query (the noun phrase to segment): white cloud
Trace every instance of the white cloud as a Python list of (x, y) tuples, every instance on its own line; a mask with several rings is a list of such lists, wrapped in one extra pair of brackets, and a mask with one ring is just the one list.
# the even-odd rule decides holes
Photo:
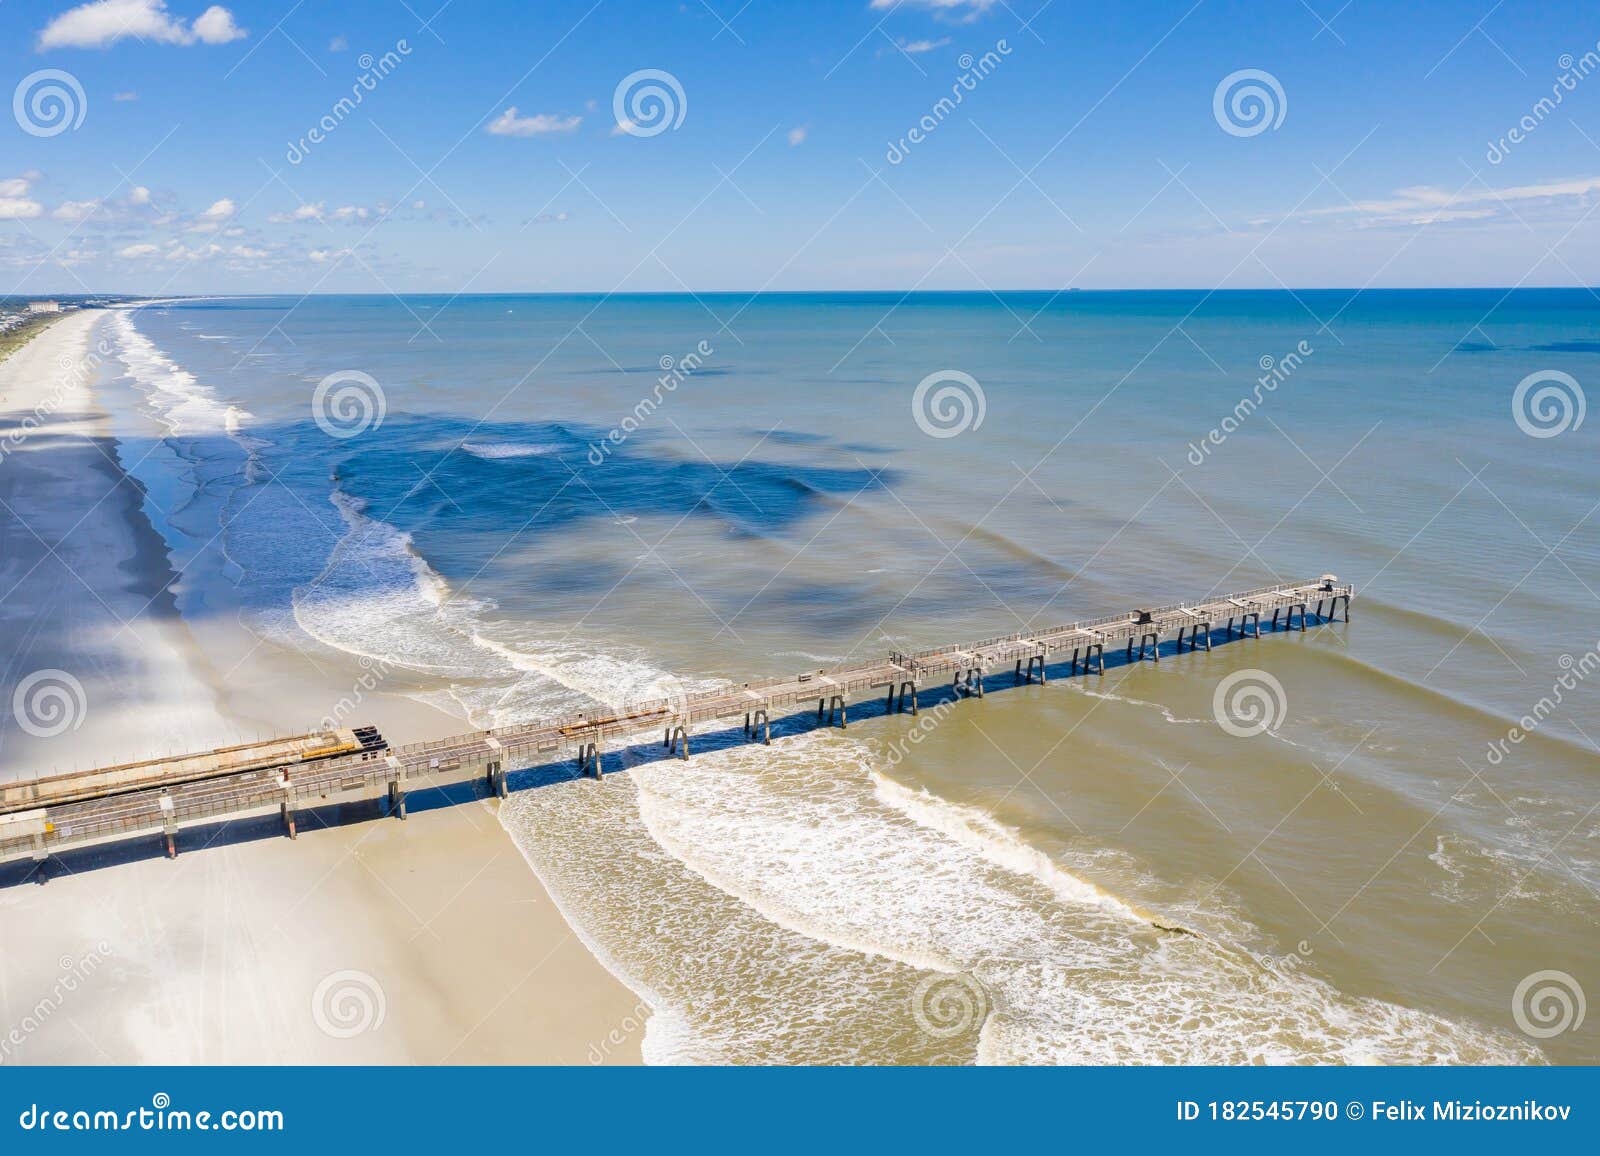
[(163, 256), (166, 261), (187, 261), (206, 260), (214, 257), (224, 252), (223, 248), (214, 242), (210, 242), (203, 246), (191, 249), (177, 243)]
[(112, 98), (114, 102), (134, 102), (138, 100), (138, 94), (134, 91), (122, 91), (114, 93)]
[(788, 142), (791, 147), (797, 146), (806, 140), (809, 129), (809, 125), (801, 125), (791, 129), (787, 135)]
[(348, 42), (345, 36), (339, 35), (331, 39), (328, 46), (328, 51), (336, 53), (348, 50)]
[(70, 221), (81, 221), (93, 214), (100, 206), (100, 202), (95, 199), (85, 201), (65, 201), (50, 214), (56, 219)]
[(230, 251), (234, 256), (250, 259), (266, 258), (269, 254), (267, 250), (240, 244), (233, 247)]
[(486, 128), (489, 134), (526, 137), (575, 131), (581, 123), (582, 116), (561, 117), (553, 114), (537, 114), (527, 117), (519, 117), (516, 106), (510, 106)]
[(183, 45), (199, 43), (220, 44), (243, 38), (247, 33), (238, 27), (229, 9), (214, 5), (208, 8), (189, 25), (167, 10), (166, 0), (93, 0), (68, 11), (52, 20), (39, 35), (38, 47), (42, 50), (67, 47), (92, 48), (105, 47), (129, 37), (157, 43)]
[(929, 52), (948, 45), (952, 42), (950, 36), (935, 40), (923, 39), (911, 41), (899, 41), (898, 46), (902, 52), (913, 55)]
[(308, 252), (311, 261), (321, 263), (331, 260), (339, 260), (349, 255), (353, 251), (349, 249), (315, 249)]
[(156, 245), (148, 243), (139, 243), (126, 246), (117, 252), (118, 257), (126, 259), (134, 259), (143, 258), (155, 254), (158, 250)]
[(368, 218), (370, 212), (364, 207), (347, 205), (335, 209), (331, 215), (334, 220), (341, 221), (364, 220)]
[(151, 192), (147, 187), (141, 186), (135, 186), (129, 193), (129, 202), (136, 205), (148, 205), (151, 200)]
[(195, 38), (206, 44), (219, 44), (231, 42), (245, 37), (247, 33), (235, 24), (233, 16), (228, 9), (215, 5), (208, 8), (193, 23), (192, 31)]
[(232, 216), (236, 210), (235, 202), (230, 198), (225, 197), (214, 202), (202, 215), (207, 220), (220, 221)]
[(295, 223), (307, 221), (321, 221), (324, 216), (324, 202), (319, 202), (301, 204), (290, 212), (274, 214), (269, 217), (269, 221), (276, 223)]
[(29, 197), (31, 187), (41, 174), (29, 172), (20, 177), (0, 179), (0, 220), (37, 219), (43, 212), (43, 206)]
[(32, 219), (41, 216), (44, 207), (38, 202), (24, 197), (10, 197), (0, 196), (0, 220)]
[(1363, 224), (1421, 224), (1490, 218), (1513, 210), (1512, 206), (1518, 202), (1552, 203), (1575, 199), (1584, 200), (1600, 192), (1600, 177), (1590, 177), (1495, 189), (1482, 184), (1452, 192), (1431, 186), (1415, 186), (1396, 190), (1389, 198), (1365, 200), (1308, 211), (1307, 216), (1358, 216)]

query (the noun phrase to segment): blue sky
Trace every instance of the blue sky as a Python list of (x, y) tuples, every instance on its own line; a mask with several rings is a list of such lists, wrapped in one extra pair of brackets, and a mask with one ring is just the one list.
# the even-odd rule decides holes
[[(1600, 13), (1591, 4), (1305, 0), (1082, 5), (1061, 0), (850, 0), (846, 2), (382, 0), (330, 5), (286, 1), (100, 0), (90, 5), (28, 0), (0, 5), (0, 58), (14, 113), (0, 120), (0, 292), (465, 291), (1370, 286), (1593, 284), (1600, 245)], [(646, 69), (675, 110), (667, 123), (618, 123), (614, 99), (623, 80)], [(1272, 106), (1264, 125), (1226, 100), (1240, 85), (1256, 87)]]

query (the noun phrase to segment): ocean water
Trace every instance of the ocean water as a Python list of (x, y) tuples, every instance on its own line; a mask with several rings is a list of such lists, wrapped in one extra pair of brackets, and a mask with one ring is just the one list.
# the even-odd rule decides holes
[(625, 751), (600, 785), (552, 767), (500, 807), (501, 821), (595, 955), (652, 1007), (643, 1045), (651, 1062), (1569, 1062), (1600, 1059), (1600, 1017), (1577, 1023), (1576, 993), (1600, 989), (1600, 762), (1596, 427), (1580, 421), (1584, 385), (1600, 381), (1600, 307), (1587, 291), (1519, 291), (243, 298), (170, 302), (108, 317), (116, 359), (102, 386), (125, 467), (147, 487), (147, 510), (183, 575), (176, 603), (195, 624), (225, 620), (276, 655), (300, 656), (334, 680), (378, 667), (378, 697), (493, 726), (911, 647), (1015, 631), (1329, 571), (1358, 584), (1353, 620), (1031, 686), (954, 704), (930, 689), (919, 720), (858, 706), (846, 731), (785, 722), (769, 748), (701, 735), (688, 763)]

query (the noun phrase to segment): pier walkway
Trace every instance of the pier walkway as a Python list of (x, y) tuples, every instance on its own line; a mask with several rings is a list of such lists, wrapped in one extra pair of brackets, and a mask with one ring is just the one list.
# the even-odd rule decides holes
[(505, 798), (507, 770), (576, 757), (580, 772), (599, 778), (606, 750), (658, 731), (666, 749), (687, 759), (694, 734), (742, 715), (745, 738), (770, 743), (772, 720), (816, 707), (818, 720), (845, 727), (850, 703), (885, 689), (888, 710), (918, 712), (918, 691), (949, 678), (957, 694), (983, 697), (983, 674), (1011, 665), (1015, 679), (1045, 682), (1047, 665), (1068, 661), (1072, 672), (1104, 673), (1106, 648), (1123, 648), (1126, 660), (1161, 660), (1161, 646), (1210, 650), (1215, 633), (1260, 636), (1265, 615), (1272, 629), (1305, 629), (1309, 616), (1334, 618), (1341, 604), (1347, 622), (1354, 587), (1327, 575), (1315, 581), (1273, 585), (1190, 603), (1181, 603), (912, 653), (894, 652), (886, 658), (632, 704), (617, 710), (475, 732), (392, 748), (370, 727), (9, 784), (0, 790), (0, 861), (30, 857), (39, 861), (58, 851), (152, 833), (163, 835), (168, 856), (177, 854), (175, 835), (183, 826), (279, 811), (292, 838), (301, 807), (387, 796), (389, 814), (405, 818), (407, 791), (478, 779)]

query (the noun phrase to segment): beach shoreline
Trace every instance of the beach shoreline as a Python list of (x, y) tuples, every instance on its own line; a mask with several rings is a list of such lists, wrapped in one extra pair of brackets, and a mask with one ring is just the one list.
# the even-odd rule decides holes
[[(0, 898), (7, 948), (0, 960), (0, 1063), (637, 1063), (646, 1007), (586, 951), (503, 828), (489, 799), (436, 807), (418, 798), (407, 821), (327, 825), (309, 816), (295, 842), (249, 822), (223, 825), (169, 863), (157, 847), (118, 846), (53, 865), (43, 886), (6, 875)], [(127, 474), (95, 391), (114, 360), (102, 337), (107, 313), (87, 310), (58, 319), (0, 365), (0, 501), (0, 582), (21, 643), (8, 658), (6, 691), (40, 671), (65, 688), (69, 723), (55, 734), (56, 716), (35, 718), (30, 731), (13, 710), (0, 731), (0, 780), (250, 740), (266, 719), (315, 720), (351, 690), (335, 670), (293, 669), (277, 649), (249, 643), (237, 621), (188, 622), (178, 608), (186, 588), (145, 508), (156, 499)], [(403, 724), (402, 742), (460, 728), (447, 713), (376, 695), (361, 704), (380, 726)]]

